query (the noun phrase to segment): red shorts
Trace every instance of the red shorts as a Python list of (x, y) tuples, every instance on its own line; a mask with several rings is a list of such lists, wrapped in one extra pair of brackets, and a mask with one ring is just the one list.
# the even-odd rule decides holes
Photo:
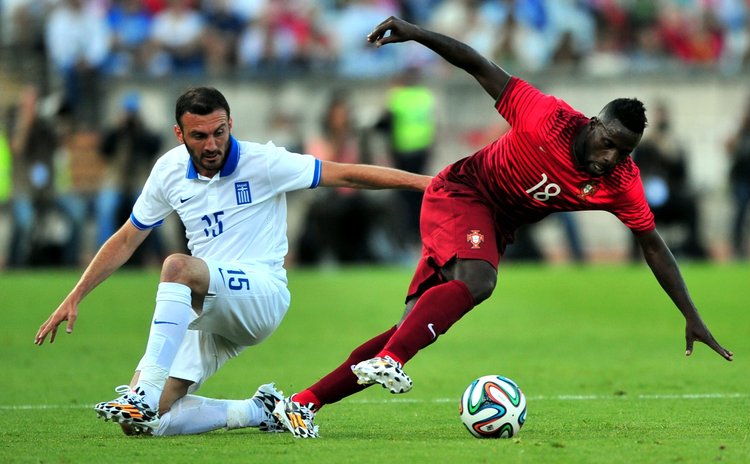
[(420, 226), (423, 245), (421, 258), (418, 264), (408, 291), (407, 298), (422, 293), (442, 280), (438, 270), (454, 258), (485, 260), (497, 269), (501, 252), (506, 244), (499, 243), (493, 211), (479, 195), (476, 191), (461, 184), (446, 181), (442, 176), (437, 176), (424, 192), (421, 213)]

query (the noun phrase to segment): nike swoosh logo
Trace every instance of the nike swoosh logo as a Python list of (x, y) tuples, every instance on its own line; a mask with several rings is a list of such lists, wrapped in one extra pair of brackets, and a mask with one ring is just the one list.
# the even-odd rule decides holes
[(428, 330), (431, 332), (433, 339), (437, 338), (437, 335), (434, 329), (434, 325), (433, 323), (429, 323), (427, 326)]
[(178, 325), (178, 323), (169, 321), (155, 320), (154, 320), (153, 324), (163, 324)]
[(187, 198), (182, 199), (184, 198), (180, 197), (180, 202), (183, 203), (187, 202), (188, 201), (194, 197), (195, 196), (191, 196)]

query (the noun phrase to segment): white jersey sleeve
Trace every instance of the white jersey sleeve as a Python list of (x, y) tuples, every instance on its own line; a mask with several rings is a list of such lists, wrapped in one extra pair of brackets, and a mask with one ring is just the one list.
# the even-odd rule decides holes
[[(281, 147), (276, 147), (270, 142), (265, 146), (269, 148), (270, 154), (268, 158), (268, 172), (269, 178), (275, 191), (279, 193), (309, 188), (315, 188), (319, 185), (321, 173), (320, 162), (316, 162), (315, 158), (310, 155), (303, 155), (292, 153)], [(312, 172), (312, 179), (310, 176), (310, 163), (314, 163), (314, 168)]]

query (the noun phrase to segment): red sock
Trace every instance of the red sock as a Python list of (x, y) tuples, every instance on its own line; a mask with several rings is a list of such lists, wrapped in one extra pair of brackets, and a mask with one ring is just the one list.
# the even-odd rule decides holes
[(291, 396), (292, 400), (303, 405), (313, 404), (313, 410), (318, 410), (321, 406), (320, 401), (316, 395), (309, 389), (304, 390)]
[(357, 377), (351, 372), (351, 366), (375, 356), (384, 346), (396, 329), (395, 326), (357, 347), (343, 363), (313, 385), (293, 396), (294, 400), (304, 404), (313, 403), (315, 411), (324, 405), (333, 403), (362, 390), (368, 386), (357, 384)]
[(383, 356), (388, 355), (402, 364), (406, 363), (421, 349), (431, 344), (465, 314), (474, 307), (474, 299), (465, 283), (458, 280), (453, 280), (431, 288), (424, 293), (377, 356)]

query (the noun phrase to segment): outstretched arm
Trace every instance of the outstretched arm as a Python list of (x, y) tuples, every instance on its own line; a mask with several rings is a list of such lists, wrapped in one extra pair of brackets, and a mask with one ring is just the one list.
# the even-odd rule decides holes
[(139, 230), (128, 220), (123, 226), (104, 243), (86, 269), (73, 289), (58, 307), (40, 327), (35, 337), (34, 343), (41, 346), (50, 334), (50, 344), (54, 342), (58, 327), (63, 321), (67, 321), (66, 332), (71, 333), (77, 318), (78, 306), (84, 297), (126, 262), (149, 234), (151, 230)]
[(416, 174), (401, 170), (379, 166), (360, 164), (339, 163), (323, 160), (320, 185), (327, 187), (348, 187), (364, 189), (400, 189), (424, 191), (432, 179), (431, 176)]
[[(392, 16), (380, 24), (368, 35), (367, 40), (379, 47), (386, 44), (402, 42), (413, 40), (432, 50), (453, 65), (464, 70), (475, 78), (490, 96), (497, 100), (511, 77), (506, 71), (481, 55), (468, 45), (447, 36), (432, 31), (426, 30), (398, 18)], [(387, 31), (391, 34), (386, 36)]]
[(686, 320), (686, 356), (692, 354), (694, 342), (699, 341), (704, 343), (726, 359), (732, 361), (733, 353), (722, 347), (714, 338), (702, 320), (690, 296), (677, 264), (672, 254), (657, 231), (653, 230), (637, 237), (647, 263), (660, 284), (684, 316)]

